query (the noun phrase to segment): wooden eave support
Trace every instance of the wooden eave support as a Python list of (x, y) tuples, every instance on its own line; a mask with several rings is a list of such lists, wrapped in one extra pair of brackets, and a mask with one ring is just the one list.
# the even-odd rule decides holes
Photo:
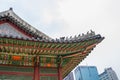
[[(36, 52), (39, 52), (39, 54), (43, 53), (43, 54), (47, 52), (49, 54), (60, 54), (71, 53), (77, 51), (81, 48), (85, 47), (94, 43), (97, 43), (97, 40), (93, 41), (92, 40), (89, 44), (88, 40), (87, 42), (77, 43), (72, 43), (74, 44), (70, 43), (69, 44), (63, 43), (53, 43), (55, 44), (49, 43), (43, 43), (39, 42), (41, 43), (37, 42), (27, 41), (18, 40), (8, 39), (2, 38), (0, 41), (2, 42), (0, 43), (4, 43), (0, 45), (3, 46), (9, 46), (14, 47), (14, 46), (19, 48), (23, 48), (19, 51), (27, 53), (25, 52), (27, 51), (23, 49), (32, 49), (33, 54), (36, 54)], [(56, 46), (55, 45), (57, 46), (53, 48), (52, 46)], [(15, 51), (17, 52), (16, 49)], [(35, 51), (38, 50), (40, 51)], [(39, 48), (38, 46), (39, 44)], [(68, 51), (70, 52), (67, 52)]]
[[(78, 64), (81, 60), (85, 58), (85, 54), (83, 57), (77, 56), (72, 58), (69, 63), (66, 64), (62, 69), (63, 77), (67, 75), (77, 64), (78, 66)], [(70, 65), (71, 65), (71, 66), (70, 67)]]

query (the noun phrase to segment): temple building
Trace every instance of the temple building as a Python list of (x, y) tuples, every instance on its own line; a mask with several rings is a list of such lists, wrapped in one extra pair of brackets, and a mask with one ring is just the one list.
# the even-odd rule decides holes
[(61, 80), (67, 76), (72, 69), (76, 67), (80, 62), (86, 58), (96, 46), (99, 43), (105, 38), (100, 35), (101, 34), (95, 34), (95, 32), (91, 30), (91, 31), (84, 34), (72, 37), (63, 37), (56, 39), (54, 39), (45, 34), (40, 31), (36, 29), (25, 21), (15, 14), (12, 8), (9, 8), (11, 9), (1, 12), (0, 13), (0, 80)]

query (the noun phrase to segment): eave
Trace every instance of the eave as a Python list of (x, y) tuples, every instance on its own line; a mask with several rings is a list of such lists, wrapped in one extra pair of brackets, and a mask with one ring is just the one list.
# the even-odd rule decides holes
[[(14, 56), (12, 55), (23, 56), (32, 56), (30, 57), (40, 56), (42, 58), (47, 58), (54, 59), (58, 60), (59, 59), (61, 63), (63, 76), (64, 78), (73, 68), (74, 70), (75, 66), (79, 64), (94, 48), (94, 47), (104, 39), (104, 37), (102, 37), (99, 35), (96, 35), (92, 36), (83, 40), (75, 41), (68, 42), (62, 41), (64, 42), (49, 41), (45, 42), (47, 41), (32, 40), (26, 39), (28, 40), (21, 38), (13, 38), (5, 36), (0, 36), (1, 37), (0, 40), (0, 49), (2, 53), (3, 51), (3, 54), (8, 53), (6, 54), (11, 55)], [(53, 66), (54, 65), (56, 65), (56, 68), (58, 62), (54, 62)], [(70, 60), (66, 62), (66, 61), (64, 62), (65, 59), (69, 59)], [(45, 62), (44, 64), (46, 64)]]

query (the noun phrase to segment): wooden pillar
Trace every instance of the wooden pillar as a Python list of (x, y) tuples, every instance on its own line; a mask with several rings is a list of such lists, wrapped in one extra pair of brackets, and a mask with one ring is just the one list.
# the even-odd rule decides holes
[(34, 65), (34, 79), (32, 80), (40, 80), (39, 77), (39, 56), (37, 56), (36, 59), (36, 61)]
[(61, 65), (63, 60), (61, 56), (59, 56), (58, 59), (59, 59), (58, 66), (58, 80), (63, 80), (62, 77), (62, 66)]
[(62, 77), (62, 67), (59, 66), (58, 69), (58, 80), (63, 80)]

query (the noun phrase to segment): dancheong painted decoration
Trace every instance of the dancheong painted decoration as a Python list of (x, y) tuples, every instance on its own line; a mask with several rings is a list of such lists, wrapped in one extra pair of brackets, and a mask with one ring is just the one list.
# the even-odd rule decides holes
[(87, 56), (88, 56), (90, 52), (94, 49), (97, 44), (101, 42), (104, 38), (99, 34), (95, 34), (94, 30), (86, 33), (88, 34), (84, 34), (72, 37), (62, 37), (58, 39), (53, 39), (45, 34), (36, 29), (23, 20), (13, 12), (12, 8), (9, 9), (0, 13), (0, 80), (61, 80), (73, 69)]

